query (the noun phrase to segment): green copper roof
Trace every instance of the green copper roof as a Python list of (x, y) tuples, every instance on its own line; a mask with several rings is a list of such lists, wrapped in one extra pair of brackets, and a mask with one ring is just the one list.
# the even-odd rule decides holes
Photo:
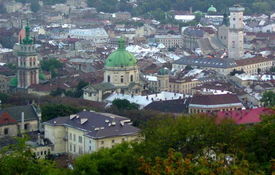
[(161, 68), (158, 72), (158, 75), (168, 75), (169, 73), (169, 69), (165, 67)]
[(137, 62), (136, 58), (130, 52), (126, 51), (125, 47), (125, 43), (124, 39), (120, 38), (118, 42), (119, 46), (119, 48), (114, 52), (110, 55), (109, 56), (105, 62), (105, 67), (122, 67), (135, 66)]
[(12, 78), (9, 82), (9, 86), (13, 87), (17, 87), (18, 82), (17, 77)]
[(28, 21), (27, 24), (25, 28), (25, 38), (23, 40), (23, 44), (33, 44), (33, 41), (30, 37), (30, 29)]
[(207, 12), (215, 12), (213, 13), (217, 12), (217, 10), (212, 4), (211, 7), (208, 8)]

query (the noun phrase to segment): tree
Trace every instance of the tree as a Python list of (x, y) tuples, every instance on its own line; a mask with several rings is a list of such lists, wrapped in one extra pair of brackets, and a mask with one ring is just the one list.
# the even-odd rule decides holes
[(270, 72), (275, 72), (275, 67), (271, 67), (270, 70)]
[(38, 0), (32, 0), (31, 3), (31, 7), (30, 5), (31, 11), (36, 12), (40, 10), (40, 6)]
[(56, 77), (57, 75), (57, 69), (62, 68), (63, 66), (63, 64), (58, 60), (54, 58), (51, 58), (47, 60), (42, 60), (41, 63), (41, 68), (44, 72), (45, 71), (51, 72), (52, 76), (52, 77)]
[(67, 116), (71, 114), (74, 114), (81, 111), (82, 110), (78, 107), (70, 106), (71, 105), (57, 104), (45, 104), (41, 106), (42, 114), (42, 120), (45, 121), (52, 119), (56, 117), (65, 116)]
[(264, 105), (264, 106), (271, 107), (275, 106), (275, 93), (271, 91), (265, 91), (263, 95), (261, 101)]
[(48, 160), (36, 159), (35, 157), (25, 143), (27, 141), (26, 137), (24, 138), (17, 138), (17, 140), (16, 144), (13, 144), (6, 147), (2, 148), (0, 153), (1, 157), (0, 162), (0, 175), (8, 175), (17, 174), (28, 175), (26, 174), (38, 175), (42, 174), (47, 175), (63, 175), (61, 174), (68, 172), (69, 174), (69, 171), (64, 169), (58, 169), (53, 162)]
[(249, 168), (249, 163), (245, 160), (239, 161), (234, 155), (218, 154), (212, 151), (210, 155), (205, 154), (200, 156), (196, 156), (188, 155), (187, 157), (183, 157), (181, 153), (177, 152), (173, 149), (169, 149), (167, 158), (156, 157), (154, 161), (146, 161), (146, 159), (142, 157), (140, 160), (141, 165), (139, 169), (147, 175), (157, 175), (161, 174), (170, 175), (196, 174), (206, 175), (207, 174), (218, 174), (222, 175), (233, 174), (264, 174), (259, 171), (251, 171)]
[(132, 175), (137, 174), (138, 166), (137, 158), (133, 148), (131, 144), (127, 143), (123, 143), (119, 145), (118, 145), (111, 149), (102, 149), (97, 152), (90, 154), (83, 155), (76, 159), (74, 166), (73, 174), (77, 175), (81, 174), (82, 175), (128, 175), (126, 174)]
[(139, 109), (139, 105), (135, 103), (130, 103), (128, 100), (124, 99), (116, 99), (112, 102), (112, 106), (114, 106), (119, 110), (137, 110)]
[(63, 89), (58, 87), (57, 89), (51, 91), (50, 95), (55, 96), (62, 96), (60, 95), (65, 94), (65, 90)]

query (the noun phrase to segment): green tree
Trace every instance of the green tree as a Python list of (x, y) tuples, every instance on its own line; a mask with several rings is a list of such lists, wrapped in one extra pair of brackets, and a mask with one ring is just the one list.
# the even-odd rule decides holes
[(41, 63), (41, 68), (44, 72), (45, 71), (51, 72), (52, 76), (52, 77), (56, 77), (57, 75), (57, 69), (62, 68), (63, 66), (63, 64), (58, 60), (54, 58), (51, 58), (47, 60), (42, 60)]
[(263, 95), (261, 101), (264, 105), (264, 106), (271, 107), (275, 106), (275, 93), (271, 91), (265, 91)]
[(33, 12), (36, 12), (40, 10), (40, 6), (38, 0), (32, 0), (31, 2), (31, 6), (30, 7)]
[(56, 117), (65, 116), (67, 116), (71, 114), (74, 114), (81, 111), (82, 110), (78, 107), (70, 106), (71, 105), (59, 104), (45, 104), (41, 106), (42, 114), (42, 120), (45, 121), (52, 119)]
[(42, 175), (40, 174), (49, 175), (60, 175), (67, 172), (69, 173), (69, 171), (64, 169), (58, 169), (53, 162), (48, 160), (36, 159), (34, 155), (31, 153), (30, 148), (27, 147), (25, 143), (27, 139), (26, 138), (18, 138), (16, 144), (13, 144), (8, 146), (1, 149), (0, 153), (1, 157), (0, 162), (0, 175), (14, 175), (18, 174), (27, 175), (31, 174), (34, 175)]
[(102, 149), (97, 152), (90, 154), (83, 155), (76, 159), (74, 166), (73, 174), (77, 175), (81, 174), (82, 175), (128, 175), (126, 174), (132, 175), (137, 174), (138, 166), (138, 158), (137, 158), (133, 148), (132, 147), (129, 143), (123, 143), (119, 145), (118, 145), (111, 149)]
[(128, 100), (124, 99), (115, 99), (114, 101), (113, 99), (112, 106), (113, 106), (117, 108), (119, 110), (137, 110), (139, 109), (139, 105), (135, 103), (130, 103)]

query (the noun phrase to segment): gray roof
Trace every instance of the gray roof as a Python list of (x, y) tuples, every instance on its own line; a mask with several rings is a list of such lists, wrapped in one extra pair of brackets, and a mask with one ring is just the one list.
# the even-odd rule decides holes
[[(141, 130), (137, 128), (133, 126), (132, 126), (129, 119), (124, 117), (107, 114), (99, 113), (88, 111), (84, 111), (77, 113), (75, 117), (71, 119), (70, 119), (69, 115), (68, 117), (58, 117), (54, 119), (48, 121), (43, 123), (46, 124), (56, 126), (58, 125), (70, 127), (85, 131), (86, 132), (86, 136), (96, 139), (119, 136), (134, 135), (136, 135)], [(84, 120), (86, 119), (87, 121), (81, 124), (81, 119)]]
[(175, 64), (186, 65), (195, 66), (204, 67), (221, 68), (228, 68), (237, 66), (236, 62), (234, 60), (230, 59), (212, 58), (192, 58), (184, 57), (172, 63)]
[(17, 106), (5, 108), (1, 110), (0, 109), (0, 113), (5, 112), (6, 112), (14, 119), (18, 122), (21, 122), (21, 115), (23, 111), (24, 113), (24, 119), (25, 121), (38, 120), (38, 117), (36, 112), (33, 106), (34, 105), (26, 105), (24, 106)]
[(91, 92), (97, 92), (99, 90), (103, 90), (103, 91), (116, 89), (116, 87), (112, 84), (107, 82), (103, 82), (98, 84), (93, 85), (89, 85), (83, 88), (84, 91)]

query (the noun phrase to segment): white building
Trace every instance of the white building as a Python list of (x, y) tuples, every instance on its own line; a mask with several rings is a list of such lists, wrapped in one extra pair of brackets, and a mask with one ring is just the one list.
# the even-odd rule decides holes
[(68, 35), (72, 38), (76, 38), (80, 39), (91, 40), (95, 43), (98, 44), (103, 44), (108, 42), (109, 37), (105, 29), (103, 28), (93, 28), (91, 29), (72, 29), (70, 30)]

